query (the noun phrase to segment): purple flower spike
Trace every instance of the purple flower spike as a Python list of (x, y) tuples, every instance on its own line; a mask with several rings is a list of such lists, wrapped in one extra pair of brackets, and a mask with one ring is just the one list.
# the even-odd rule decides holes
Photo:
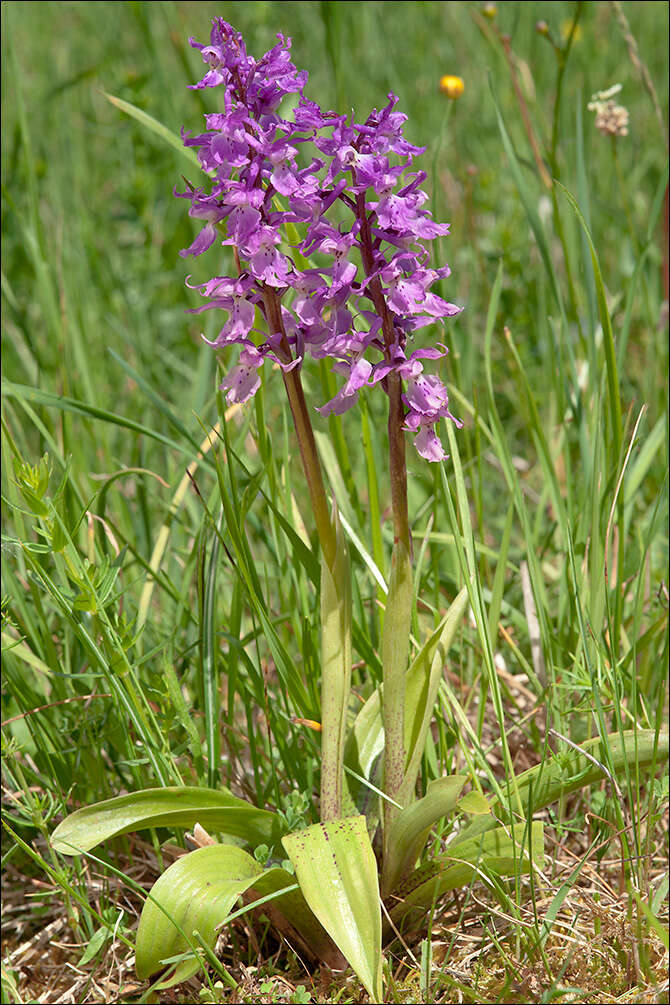
[[(207, 302), (194, 312), (221, 307), (228, 316), (212, 346), (239, 345), (239, 359), (222, 384), (229, 402), (248, 402), (260, 385), (259, 367), (267, 356), (288, 372), (301, 366), (305, 358), (329, 359), (344, 382), (335, 396), (318, 410), (324, 415), (343, 413), (356, 403), (361, 392), (380, 383), (387, 391), (392, 372), (403, 381), (404, 427), (413, 434), (418, 453), (431, 462), (446, 457), (434, 427), (443, 416), (458, 423), (449, 411), (447, 389), (437, 376), (424, 373), (423, 360), (438, 360), (447, 353), (444, 347), (419, 348), (407, 355), (407, 341), (415, 331), (455, 315), (461, 309), (432, 291), (433, 284), (449, 277), (449, 267), (430, 268), (426, 242), (448, 233), (449, 225), (436, 223), (425, 207), (428, 197), (421, 187), (426, 173), (412, 169), (414, 158), (424, 150), (408, 142), (402, 133), (406, 116), (396, 110), (398, 98), (390, 93), (385, 107), (373, 110), (364, 123), (322, 109), (303, 94), (309, 78), (290, 61), (290, 40), (279, 34), (277, 44), (257, 60), (248, 54), (242, 36), (221, 18), (215, 18), (208, 45), (190, 41), (200, 52), (208, 70), (194, 88), (222, 87), (221, 111), (205, 115), (205, 130), (196, 136), (182, 130), (184, 145), (197, 148), (199, 161), (209, 178), (209, 192), (200, 187), (176, 195), (190, 200), (190, 215), (205, 225), (183, 255), (201, 255), (217, 242), (234, 249), (238, 276), (218, 277), (197, 287)], [(260, 342), (256, 312), (264, 313), (269, 334)], [(290, 117), (282, 118), (282, 100), (295, 95)]]

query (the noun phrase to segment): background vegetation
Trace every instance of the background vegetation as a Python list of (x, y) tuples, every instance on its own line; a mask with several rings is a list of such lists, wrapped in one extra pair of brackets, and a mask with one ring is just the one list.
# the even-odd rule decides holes
[[(197, 129), (216, 96), (186, 89), (202, 72), (187, 36), (205, 41), (212, 16), (222, 15), (244, 34), (250, 53), (264, 53), (279, 31), (293, 37), (294, 62), (310, 72), (309, 96), (359, 119), (398, 93), (409, 140), (427, 147), (423, 160), (437, 216), (453, 224), (438, 253), (453, 269), (441, 292), (465, 309), (446, 331), (419, 333), (451, 346), (444, 368), (455, 413), (465, 420), (443, 472), (410, 456), (410, 501), (419, 571), (414, 635), (422, 637), (472, 571), (481, 589), (483, 616), (465, 623), (451, 655), (424, 777), (457, 770), (502, 770), (501, 735), (506, 734), (517, 771), (540, 761), (545, 746), (624, 728), (667, 723), (667, 231), (667, 5), (659, 3), (501, 3), (493, 21), (472, 3), (7, 3), (2, 4), (3, 177), (3, 686), (3, 1001), (136, 1001), (142, 992), (132, 973), (132, 935), (142, 891), (175, 854), (175, 834), (121, 840), (98, 859), (66, 863), (49, 851), (47, 833), (73, 807), (151, 784), (225, 784), (256, 802), (310, 821), (318, 782), (318, 737), (298, 719), (318, 719), (317, 565), (306, 547), (312, 524), (277, 374), (268, 373), (256, 406), (230, 415), (201, 456), (198, 448), (226, 408), (216, 395), (218, 361), (199, 336), (217, 331), (217, 317), (184, 313), (197, 302), (185, 285), (226, 269), (226, 258), (179, 259), (196, 230), (172, 191), (194, 172), (181, 154), (107, 100), (106, 92), (143, 110), (172, 130)], [(439, 910), (418, 945), (400, 946), (388, 961), (389, 996), (400, 1001), (657, 1000), (667, 959), (667, 783), (632, 770), (550, 813), (550, 862), (541, 881), (505, 888), (495, 903), (477, 886)], [(355, 688), (364, 697), (377, 677), (381, 589), (371, 568), (386, 569), (390, 547), (381, 394), (337, 423), (314, 416), (325, 464), (354, 541), (356, 560)], [(190, 985), (183, 1000), (359, 1000), (355, 982), (319, 983), (260, 927), (241, 918), (222, 947), (217, 972)], [(630, 116), (629, 135), (615, 141), (596, 132), (587, 100), (618, 81)], [(588, 240), (567, 194), (543, 181), (543, 170), (573, 193), (590, 231), (602, 276), (605, 312)], [(304, 375), (314, 405), (330, 397), (333, 375), (315, 371)], [(437, 89), (446, 72), (463, 77), (465, 95), (452, 105)], [(544, 18), (559, 50), (579, 17), (566, 63), (535, 23)], [(263, 639), (263, 621), (276, 633), (273, 648)]]

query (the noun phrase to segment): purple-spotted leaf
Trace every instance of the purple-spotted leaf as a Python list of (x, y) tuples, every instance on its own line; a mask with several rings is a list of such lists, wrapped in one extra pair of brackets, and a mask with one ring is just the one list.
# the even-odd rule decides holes
[(223, 787), (218, 790), (193, 787), (167, 787), (145, 790), (117, 797), (77, 810), (58, 825), (51, 838), (52, 846), (58, 852), (68, 855), (80, 854), (113, 837), (133, 831), (158, 827), (174, 827), (189, 828), (198, 823), (210, 832), (217, 832), (239, 838), (252, 847), (262, 844), (274, 845), (278, 843), (285, 829), (280, 818), (272, 812), (259, 809), (239, 798)]
[(383, 1002), (382, 985), (381, 912), (376, 861), (363, 815), (317, 824), (284, 837), (282, 842), (295, 869), (300, 888), (309, 907), (358, 976), (373, 1001)]

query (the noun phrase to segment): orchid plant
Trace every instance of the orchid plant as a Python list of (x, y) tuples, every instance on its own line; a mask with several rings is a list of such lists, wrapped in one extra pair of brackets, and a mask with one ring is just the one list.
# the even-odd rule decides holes
[[(451, 274), (448, 265), (432, 269), (427, 243), (449, 231), (426, 210), (425, 173), (412, 166), (422, 150), (406, 141), (395, 95), (359, 125), (350, 117), (324, 111), (304, 94), (308, 76), (290, 61), (290, 40), (279, 35), (277, 44), (258, 60), (248, 54), (241, 34), (217, 17), (208, 44), (190, 43), (200, 51), (208, 70), (194, 88), (221, 88), (221, 111), (206, 115), (204, 133), (182, 133), (185, 146), (197, 149), (204, 180), (177, 193), (203, 227), (183, 256), (200, 256), (217, 244), (231, 247), (236, 271), (193, 286), (205, 300), (195, 311), (222, 310), (226, 316), (213, 347), (239, 350), (221, 385), (229, 403), (248, 403), (261, 385), (261, 369), (267, 361), (280, 371), (291, 411), (320, 550), (321, 678), (321, 756), (320, 823), (291, 830), (286, 816), (249, 804), (224, 788), (164, 787), (126, 795), (75, 811), (53, 833), (53, 846), (65, 855), (86, 852), (101, 841), (142, 827), (193, 827), (197, 849), (174, 862), (158, 880), (144, 906), (137, 937), (136, 968), (141, 979), (163, 971), (158, 987), (169, 987), (195, 973), (240, 897), (266, 914), (291, 945), (334, 968), (351, 965), (373, 1000), (383, 1001), (382, 946), (403, 927), (418, 922), (439, 896), (478, 877), (521, 873), (542, 867), (543, 827), (531, 814), (565, 793), (603, 776), (596, 742), (510, 781), (514, 810), (504, 800), (463, 793), (468, 776), (440, 777), (417, 795), (420, 766), (448, 651), (468, 605), (468, 584), (415, 654), (410, 649), (413, 577), (405, 450), (407, 432), (422, 459), (439, 464), (446, 456), (437, 431), (441, 419), (462, 425), (451, 413), (445, 383), (424, 367), (446, 355), (444, 344), (412, 349), (415, 331), (455, 315), (460, 310), (431, 289)], [(382, 636), (383, 684), (353, 717), (350, 708), (352, 660), (351, 570), (346, 536), (325, 482), (301, 375), (310, 358), (329, 363), (342, 382), (335, 396), (316, 407), (322, 415), (341, 415), (375, 387), (388, 401), (388, 459), (394, 538)], [(420, 861), (433, 824), (459, 811), (476, 814), (439, 856)], [(653, 757), (654, 739), (637, 736), (637, 758)], [(623, 764), (628, 752), (619, 736), (610, 745)]]

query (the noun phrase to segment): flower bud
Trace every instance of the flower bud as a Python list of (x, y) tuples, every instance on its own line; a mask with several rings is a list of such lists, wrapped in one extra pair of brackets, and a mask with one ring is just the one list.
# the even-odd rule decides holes
[(548, 23), (544, 20), (539, 20), (535, 25), (535, 31), (539, 34), (545, 36), (545, 37), (549, 35), (549, 27)]
[(496, 16), (498, 12), (497, 4), (490, 2), (483, 5), (482, 12), (483, 16), (492, 21)]
[(439, 89), (448, 99), (458, 99), (464, 92), (464, 82), (459, 76), (451, 75), (445, 75), (440, 78), (439, 85)]

